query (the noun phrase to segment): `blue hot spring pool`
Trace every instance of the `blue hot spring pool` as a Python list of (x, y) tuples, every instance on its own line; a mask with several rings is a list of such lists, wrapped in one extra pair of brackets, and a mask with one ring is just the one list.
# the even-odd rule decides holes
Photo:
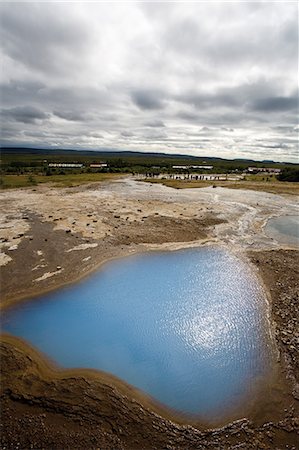
[(238, 407), (244, 400), (252, 396), (258, 382), (270, 373), (273, 355), (268, 322), (266, 316), (265, 297), (256, 277), (250, 271), (245, 263), (227, 251), (216, 247), (205, 247), (196, 249), (138, 255), (107, 263), (101, 270), (81, 282), (25, 303), (3, 313), (2, 318), (2, 330), (27, 340), (63, 367), (75, 367), (96, 368), (113, 374), (147, 393), (159, 402), (178, 411), (207, 419), (224, 416), (229, 409)]

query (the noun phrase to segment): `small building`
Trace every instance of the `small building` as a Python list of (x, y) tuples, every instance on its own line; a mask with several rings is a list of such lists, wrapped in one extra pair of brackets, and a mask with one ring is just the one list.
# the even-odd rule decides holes
[(191, 166), (192, 168), (197, 169), (201, 169), (212, 170), (213, 168), (213, 166), (209, 165), (204, 165), (206, 166), (202, 165), (198, 165), (194, 166)]
[(183, 170), (192, 169), (204, 169), (209, 170), (213, 169), (213, 166), (204, 165), (206, 166), (200, 165), (175, 165), (171, 167), (174, 169), (179, 169)]
[(91, 168), (104, 168), (108, 167), (108, 164), (106, 163), (92, 163), (88, 166)]
[(250, 173), (257, 173), (261, 172), (262, 173), (275, 174), (279, 174), (281, 171), (282, 170), (278, 168), (274, 168), (256, 167), (248, 167), (247, 171)]
[(84, 164), (80, 163), (50, 163), (49, 162), (48, 167), (57, 168), (80, 168), (84, 167)]

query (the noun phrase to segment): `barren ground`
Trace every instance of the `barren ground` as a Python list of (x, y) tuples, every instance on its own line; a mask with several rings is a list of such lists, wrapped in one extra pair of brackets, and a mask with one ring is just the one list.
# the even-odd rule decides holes
[(94, 184), (78, 188), (58, 189), (44, 185), (31, 189), (9, 190), (0, 194), (2, 215), (0, 224), (1, 308), (6, 308), (29, 297), (77, 280), (112, 258), (150, 250), (171, 249), (212, 243), (225, 246), (247, 260), (258, 273), (269, 295), (272, 323), (280, 356), (279, 363), (281, 378), (273, 390), (273, 398), (250, 411), (247, 418), (218, 430), (206, 430), (198, 424), (192, 426), (171, 417), (124, 383), (91, 371), (60, 371), (51, 366), (34, 350), (15, 338), (3, 335), (1, 341), (2, 448), (110, 448), (182, 448), (296, 448), (298, 423), (298, 250), (280, 244), (265, 234), (264, 226), (268, 218), (273, 216), (298, 213), (295, 196), (249, 191), (212, 188), (177, 190), (161, 185), (137, 182), (131, 178), (110, 183)]

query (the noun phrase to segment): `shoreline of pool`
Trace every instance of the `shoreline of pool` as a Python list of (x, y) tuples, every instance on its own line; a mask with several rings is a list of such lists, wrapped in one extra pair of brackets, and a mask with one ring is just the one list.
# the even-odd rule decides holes
[[(26, 352), (42, 366), (42, 373), (46, 378), (51, 374), (58, 378), (63, 377), (65, 373), (73, 377), (79, 377), (84, 373), (87, 377), (90, 375), (121, 390), (126, 395), (131, 396), (131, 401), (134, 401), (136, 397), (144, 407), (167, 419), (171, 420), (179, 424), (187, 425), (191, 425), (202, 430), (226, 425), (240, 418), (240, 412), (231, 416), (228, 414), (225, 419), (217, 423), (210, 422), (196, 419), (190, 415), (179, 413), (166, 406), (162, 405), (155, 399), (119, 378), (111, 374), (94, 369), (77, 368), (69, 369), (60, 368), (60, 366), (25, 341), (14, 336), (6, 334), (1, 334), (1, 339), (4, 343), (7, 342)], [(245, 251), (242, 255), (238, 250), (237, 255), (251, 268), (261, 284), (261, 287), (265, 295), (263, 296), (267, 304), (262, 307), (267, 309), (267, 314), (271, 335), (271, 340), (275, 338), (275, 324), (271, 315), (271, 305), (272, 301), (270, 289), (265, 282), (257, 266), (249, 258)], [(277, 363), (273, 380), (268, 384), (275, 385), (283, 384), (283, 390), (288, 390), (284, 382), (282, 382), (280, 371), (284, 372), (287, 368), (279, 360), (279, 352), (276, 340), (272, 343), (277, 352)], [(262, 401), (257, 396), (263, 397), (265, 393), (256, 386), (258, 394), (251, 402), (251, 406), (244, 408), (244, 416), (254, 420), (256, 410), (260, 409)], [(158, 249), (155, 250), (151, 249), (147, 251), (151, 252), (171, 251), (186, 250), (185, 246), (175, 244), (174, 248), (162, 250)], [(118, 256), (104, 261), (91, 272), (100, 271), (102, 266), (113, 260), (122, 258), (126, 256)], [(20, 302), (9, 304), (8, 308), (12, 308)], [(261, 252), (255, 250), (253, 253), (258, 257)], [(209, 245), (218, 245), (214, 242), (209, 242)], [(191, 244), (186, 248), (195, 248)], [(91, 274), (85, 274), (84, 278), (89, 276)], [(29, 300), (33, 300), (33, 298), (22, 300), (24, 301)], [(220, 244), (220, 247), (227, 247)], [(202, 247), (197, 244), (196, 247)], [(143, 253), (139, 252), (133, 255)]]
[[(191, 249), (198, 250), (208, 247), (223, 250), (244, 263), (244, 268), (247, 267), (250, 272), (249, 277), (254, 277), (259, 285), (264, 302), (256, 305), (257, 309), (261, 309), (260, 314), (265, 315), (265, 322), (267, 326), (262, 332), (263, 339), (266, 339), (273, 353), (271, 367), (271, 372), (252, 383), (250, 392), (244, 392), (244, 398), (238, 402), (241, 405), (246, 404), (246, 407), (242, 406), (227, 406), (223, 413), (219, 413), (221, 419), (210, 420), (204, 419), (197, 414), (181, 413), (167, 405), (160, 403), (158, 398), (154, 398), (133, 385), (129, 384), (130, 388), (130, 393), (136, 391), (146, 405), (149, 401), (148, 407), (165, 417), (169, 417), (179, 423), (190, 424), (204, 428), (224, 425), (244, 415), (251, 416), (251, 410), (255, 411), (257, 403), (261, 403), (257, 398), (266, 396), (265, 392), (270, 389), (268, 387), (277, 382), (278, 370), (277, 364), (278, 358), (278, 351), (273, 334), (272, 325), (270, 318), (270, 294), (266, 287), (260, 274), (256, 267), (244, 253), (234, 252), (226, 246), (212, 241), (208, 241), (199, 246), (192, 243), (188, 246), (175, 244), (163, 249), (150, 249), (146, 252), (141, 252), (122, 257), (116, 257), (109, 260), (105, 261), (91, 273), (85, 275), (84, 280), (88, 282), (88, 278), (101, 273), (102, 268), (113, 261), (140, 256), (151, 253), (158, 254), (172, 252), (183, 252)], [(47, 364), (51, 364), (52, 369), (56, 368), (60, 372), (67, 372), (74, 371), (74, 376), (77, 371), (96, 372), (101, 379), (103, 373), (106, 380), (109, 376), (118, 386), (122, 385), (125, 387), (129, 385), (125, 380), (116, 376), (109, 372), (104, 372), (100, 369), (90, 369), (83, 367), (66, 369), (50, 359), (46, 354), (42, 354), (39, 349), (35, 349), (37, 355), (39, 353), (39, 359), (43, 358)], [(25, 299), (22, 303), (38, 301), (40, 295), (29, 299)], [(35, 348), (23, 339), (17, 338), (26, 349), (26, 343), (30, 347)], [(19, 305), (18, 301), (3, 309), (13, 309)], [(82, 283), (82, 279), (67, 286)], [(59, 291), (59, 287), (53, 291)], [(15, 336), (8, 334), (13, 338)]]
[[(275, 409), (265, 403), (262, 409), (259, 404), (244, 418), (233, 423), (226, 421), (224, 427), (218, 428), (202, 425), (199, 431), (189, 423), (182, 425), (179, 419), (168, 418), (168, 413), (157, 414), (130, 395), (130, 389), (121, 395), (113, 386), (106, 387), (99, 382), (93, 380), (99, 376), (93, 374), (91, 381), (79, 370), (72, 370), (67, 382), (53, 383), (45, 371), (42, 377), (36, 378), (36, 368), (39, 363), (47, 365), (47, 360), (39, 357), (35, 360), (34, 353), (26, 353), (26, 345), (21, 349), (10, 340), (10, 344), (2, 340), (2, 347), (5, 363), (2, 371), (6, 370), (7, 378), (2, 386), (4, 414), (4, 429), (18, 437), (18, 442), (23, 439), (24, 424), (29, 416), (31, 426), (27, 426), (25, 437), (36, 443), (31, 430), (34, 423), (36, 430), (43, 430), (52, 439), (56, 439), (56, 448), (62, 448), (72, 432), (76, 433), (81, 448), (95, 448), (90, 444), (93, 438), (90, 434), (91, 423), (105, 432), (111, 441), (109, 448), (148, 448), (146, 443), (153, 442), (159, 447), (170, 445), (178, 449), (181, 444), (186, 448), (196, 448), (200, 444), (214, 448), (218, 446), (223, 447), (242, 442), (248, 446), (255, 442), (257, 446), (262, 442), (266, 448), (273, 444), (273, 437), (277, 436), (277, 447), (282, 442), (295, 443), (296, 419), (298, 415), (297, 395), (295, 389), (297, 365), (292, 341), (298, 319), (295, 315), (293, 303), (298, 291), (298, 286), (295, 282), (299, 251), (294, 247), (279, 245), (244, 247), (238, 242), (230, 247), (241, 258), (250, 259), (252, 267), (263, 282), (269, 303), (271, 325), (280, 356), (277, 365), (282, 375), (273, 386)], [(207, 227), (208, 236), (192, 241), (184, 242), (124, 245), (109, 238), (95, 248), (85, 250), (84, 256), (93, 258), (84, 267), (83, 278), (100, 269), (101, 265), (115, 258), (119, 258), (148, 251), (160, 251), (204, 245), (221, 245), (221, 237), (211, 228)], [(41, 289), (41, 285), (34, 285), (36, 296), (79, 281), (76, 270), (78, 252), (67, 253), (61, 252), (62, 258), (68, 256), (69, 262), (62, 275), (54, 276), (44, 283), (46, 288)], [(50, 236), (56, 239), (58, 243), (63, 242), (66, 238), (70, 240), (70, 247), (87, 241), (56, 230)], [(2, 308), (7, 308), (33, 297), (29, 291), (29, 295), (10, 296)], [(44, 222), (37, 227), (48, 227), (35, 248), (49, 248), (50, 244), (43, 239), (54, 230)], [(21, 244), (15, 255), (21, 255), (20, 265), (26, 263), (26, 247)], [(38, 238), (39, 228), (34, 229), (36, 219), (32, 218), (30, 234)], [(33, 385), (34, 395), (28, 395), (28, 387)], [(58, 431), (53, 437), (52, 419)], [(23, 377), (23, 368), (28, 366), (28, 373)], [(101, 412), (100, 405), (104, 405), (105, 415)], [(221, 224), (217, 226), (222, 230), (226, 225)], [(84, 404), (86, 392), (88, 403)], [(115, 436), (119, 437), (119, 441), (113, 441)], [(20, 416), (20, 425), (15, 418)], [(80, 425), (77, 429), (77, 420)], [(101, 396), (97, 397), (99, 391)]]

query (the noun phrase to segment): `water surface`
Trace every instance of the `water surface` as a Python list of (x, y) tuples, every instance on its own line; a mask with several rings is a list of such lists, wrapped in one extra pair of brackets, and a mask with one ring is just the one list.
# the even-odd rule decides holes
[(273, 238), (282, 243), (299, 246), (299, 216), (293, 215), (294, 216), (282, 216), (273, 218), (268, 221), (265, 230), (268, 235)]
[(272, 357), (264, 295), (255, 276), (249, 270), (246, 264), (228, 252), (215, 247), (160, 253), (151, 253), (126, 258), (108, 263), (98, 272), (81, 282), (26, 303), (4, 313), (2, 322), (4, 330), (27, 340), (64, 367), (83, 367), (100, 369), (111, 373), (141, 389), (162, 403), (181, 412), (207, 419), (224, 416), (232, 408), (236, 408), (253, 393), (258, 381), (266, 377), (271, 369)]

